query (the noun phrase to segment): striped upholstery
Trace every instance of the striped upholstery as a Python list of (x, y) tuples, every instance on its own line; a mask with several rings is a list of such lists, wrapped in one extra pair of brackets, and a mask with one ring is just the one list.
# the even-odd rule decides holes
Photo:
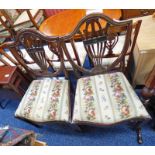
[(16, 111), (15, 116), (30, 120), (30, 121), (37, 122), (41, 122), (60, 121), (69, 121), (69, 112), (70, 114), (69, 107), (69, 96), (68, 87), (69, 89), (68, 81), (63, 79), (55, 79), (45, 78), (38, 80), (34, 80), (31, 84), (26, 93), (22, 99), (18, 108)]
[(137, 118), (150, 118), (149, 114), (148, 114), (143, 105), (135, 93), (127, 80), (123, 74), (124, 73), (117, 72), (116, 73), (104, 74), (82, 78), (78, 80), (76, 92), (74, 109), (73, 116), (73, 122), (75, 123), (86, 122), (98, 124), (107, 125), (113, 124), (124, 121), (125, 120)]

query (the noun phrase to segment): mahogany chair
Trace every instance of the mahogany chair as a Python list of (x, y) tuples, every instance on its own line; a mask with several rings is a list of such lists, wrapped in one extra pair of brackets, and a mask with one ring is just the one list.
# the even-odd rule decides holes
[[(63, 60), (62, 50), (60, 46), (59, 39), (58, 37), (47, 37), (42, 34), (38, 31), (30, 29), (27, 30), (21, 30), (16, 37), (15, 41), (9, 44), (8, 43), (8, 47), (18, 62), (22, 65), (25, 70), (30, 76), (34, 78), (27, 91), (23, 97), (15, 113), (15, 116), (26, 120), (36, 124), (51, 122), (69, 122), (70, 118), (70, 114), (69, 91), (69, 82), (67, 79), (67, 73), (65, 70)], [(58, 70), (54, 70), (52, 65), (52, 61), (48, 57), (45, 50), (44, 46), (47, 46), (51, 52), (57, 54), (60, 60), (60, 66)], [(34, 70), (27, 65), (24, 58), (20, 53), (21, 48), (24, 48), (28, 55), (38, 66), (41, 70)], [(65, 77), (57, 77), (64, 71)]]
[[(80, 125), (93, 125), (108, 126), (113, 125), (127, 121), (134, 121), (135, 123), (137, 133), (138, 143), (142, 143), (142, 137), (140, 127), (140, 123), (144, 120), (150, 119), (150, 116), (143, 105), (126, 78), (123, 73), (125, 70), (125, 57), (127, 53), (130, 48), (130, 44), (132, 29), (132, 21), (122, 21), (118, 22), (111, 19), (103, 14), (90, 14), (82, 19), (73, 31), (68, 35), (61, 38), (61, 44), (66, 56), (72, 65), (74, 69), (77, 79), (77, 83), (75, 95), (75, 99), (73, 112), (72, 123)], [(69, 50), (66, 45), (66, 41), (70, 41), (73, 49), (77, 51), (76, 44), (76, 39), (78, 35), (81, 40), (88, 56), (93, 64), (92, 68), (85, 68), (75, 63), (69, 53)], [(104, 60), (106, 61), (107, 57), (112, 57), (116, 55), (113, 54), (113, 50), (118, 42), (120, 29), (124, 29), (125, 41), (122, 49), (120, 53), (114, 61), (114, 62), (109, 65), (103, 65)]]
[(12, 9), (1, 9), (0, 11), (3, 16), (3, 18), (7, 20), (9, 24), (8, 27), (14, 31), (14, 33), (24, 28), (28, 28), (33, 27), (37, 29), (39, 29), (40, 24), (42, 23), (45, 17), (44, 16), (44, 10), (40, 9), (34, 9), (28, 10), (30, 9), (24, 10)]

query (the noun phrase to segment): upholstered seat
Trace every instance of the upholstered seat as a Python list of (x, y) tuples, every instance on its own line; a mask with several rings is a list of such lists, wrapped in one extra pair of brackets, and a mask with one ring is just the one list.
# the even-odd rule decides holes
[(138, 118), (150, 118), (149, 114), (148, 113), (145, 109), (143, 105), (134, 91), (125, 76), (120, 72), (115, 72), (117, 73), (103, 74), (81, 78), (78, 80), (76, 92), (74, 109), (73, 116), (73, 122), (76, 123), (91, 123), (105, 125), (109, 125), (114, 124), (131, 119)]
[(29, 120), (34, 122), (38, 122), (43, 123), (41, 122), (60, 121), (69, 121), (70, 112), (69, 103), (69, 89), (68, 80), (62, 79), (55, 79), (45, 78), (38, 80), (34, 80), (30, 85), (26, 93), (22, 99), (17, 110), (16, 111), (15, 116)]

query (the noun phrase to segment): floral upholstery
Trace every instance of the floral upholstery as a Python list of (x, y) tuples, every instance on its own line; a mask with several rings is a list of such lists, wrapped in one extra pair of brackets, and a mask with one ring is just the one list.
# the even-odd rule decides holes
[(106, 125), (114, 124), (120, 122), (130, 119), (139, 118), (150, 118), (149, 114), (148, 113), (145, 109), (143, 105), (137, 96), (129, 83), (123, 73), (117, 72), (116, 73), (104, 74), (82, 78), (78, 80), (76, 92), (74, 109), (73, 116), (73, 122), (76, 123), (84, 122), (91, 123)]
[(30, 120), (30, 121), (37, 122), (41, 122), (60, 121), (69, 121), (69, 113), (70, 115), (69, 106), (69, 96), (68, 87), (69, 89), (68, 81), (63, 79), (57, 79), (43, 78), (45, 79), (35, 80), (33, 81), (21, 101), (19, 106), (15, 113), (15, 116)]

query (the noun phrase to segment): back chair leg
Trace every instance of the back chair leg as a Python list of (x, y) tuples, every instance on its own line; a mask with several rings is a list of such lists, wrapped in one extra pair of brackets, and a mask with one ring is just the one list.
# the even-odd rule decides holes
[(131, 129), (135, 131), (136, 131), (137, 135), (137, 142), (140, 144), (144, 143), (143, 142), (142, 136), (141, 127), (142, 121), (130, 121), (130, 123), (128, 124)]
[(137, 134), (137, 142), (140, 144), (144, 143), (143, 142), (142, 136), (141, 127), (142, 121), (137, 121), (135, 125), (135, 127)]

